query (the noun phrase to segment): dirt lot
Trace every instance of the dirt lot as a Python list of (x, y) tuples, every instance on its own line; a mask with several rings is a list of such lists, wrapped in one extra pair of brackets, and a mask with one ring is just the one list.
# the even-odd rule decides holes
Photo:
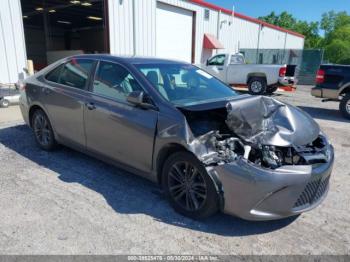
[(173, 211), (154, 185), (145, 180), (66, 148), (62, 148), (52, 153), (43, 152), (36, 147), (31, 130), (20, 121), (19, 111), (15, 107), (8, 109), (0, 109), (0, 186), (0, 254), (217, 254), (350, 254), (350, 122), (342, 118), (337, 110), (338, 103), (323, 103), (309, 95), (309, 87), (300, 87), (296, 93), (282, 93), (275, 95), (279, 99), (301, 107), (313, 116), (330, 138), (336, 149), (336, 161), (328, 197), (320, 207), (297, 218), (271, 222), (249, 222), (221, 214), (200, 222), (184, 218)]

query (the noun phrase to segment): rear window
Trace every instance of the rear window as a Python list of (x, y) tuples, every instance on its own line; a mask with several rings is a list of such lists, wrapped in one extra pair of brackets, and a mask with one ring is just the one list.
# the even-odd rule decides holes
[(86, 87), (89, 76), (92, 71), (94, 64), (94, 60), (84, 59), (72, 59), (72, 60), (62, 65), (61, 65), (54, 69), (45, 76), (48, 81), (54, 82), (68, 86), (80, 89), (84, 89)]
[(94, 61), (92, 60), (84, 60), (74, 59), (69, 62), (65, 64), (61, 72), (60, 71), (59, 83), (62, 84), (72, 87), (80, 89), (84, 89), (86, 86), (88, 79), (93, 67)]
[(59, 79), (60, 73), (64, 65), (61, 65), (57, 67), (47, 74), (45, 78), (49, 81), (58, 83)]

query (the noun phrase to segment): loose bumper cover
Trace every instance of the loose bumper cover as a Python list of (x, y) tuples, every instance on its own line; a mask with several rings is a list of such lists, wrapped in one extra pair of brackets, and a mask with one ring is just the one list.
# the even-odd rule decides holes
[(221, 183), (222, 192), (224, 199), (223, 212), (241, 217), (250, 220), (270, 220), (293, 216), (312, 209), (319, 205), (323, 200), (327, 194), (329, 186), (329, 181), (334, 161), (334, 150), (332, 145), (328, 145), (329, 162), (325, 163), (312, 165), (298, 166), (283, 166), (275, 170), (267, 169), (254, 165), (243, 158), (235, 162), (223, 165), (207, 168), (210, 174), (217, 177)]

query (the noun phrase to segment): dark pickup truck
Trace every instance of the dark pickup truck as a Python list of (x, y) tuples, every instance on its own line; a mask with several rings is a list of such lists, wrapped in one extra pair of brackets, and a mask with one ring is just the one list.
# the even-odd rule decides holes
[(344, 117), (350, 119), (350, 65), (321, 65), (317, 73), (316, 80), (316, 86), (312, 89), (311, 94), (316, 97), (324, 98), (323, 101), (340, 101), (340, 110)]

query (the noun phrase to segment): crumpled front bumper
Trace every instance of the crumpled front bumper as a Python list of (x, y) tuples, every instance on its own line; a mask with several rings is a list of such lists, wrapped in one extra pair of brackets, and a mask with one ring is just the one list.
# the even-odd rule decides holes
[(223, 212), (230, 214), (249, 220), (274, 220), (296, 215), (314, 208), (320, 204), (326, 196), (328, 191), (329, 186), (328, 182), (332, 171), (334, 160), (334, 150), (332, 146), (328, 144), (329, 156), (329, 161), (326, 163), (311, 165), (297, 166), (283, 166), (274, 170), (259, 167), (250, 163), (243, 159), (240, 159), (235, 162), (208, 168), (208, 172), (220, 181), (224, 199), (223, 208)]

